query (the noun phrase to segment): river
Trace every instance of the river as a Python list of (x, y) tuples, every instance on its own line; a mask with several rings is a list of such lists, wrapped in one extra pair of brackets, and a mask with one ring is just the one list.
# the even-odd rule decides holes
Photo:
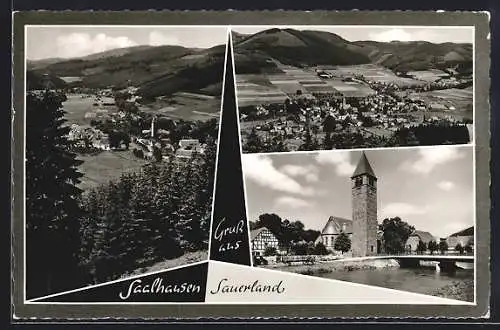
[(362, 269), (350, 271), (335, 271), (327, 273), (315, 274), (315, 276), (340, 280), (407, 291), (418, 293), (436, 295), (454, 299), (473, 301), (473, 287), (474, 271), (471, 269), (459, 269), (452, 273), (442, 272), (436, 272), (434, 268), (408, 268), (370, 269)]

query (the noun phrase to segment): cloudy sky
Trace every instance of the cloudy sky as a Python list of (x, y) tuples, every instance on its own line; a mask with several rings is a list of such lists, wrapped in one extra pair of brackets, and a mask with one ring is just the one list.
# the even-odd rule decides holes
[(226, 43), (227, 35), (227, 27), (192, 27), (188, 26), (180, 27), (156, 26), (148, 26), (144, 27), (136, 26), (126, 27), (118, 26), (30, 26), (27, 29), (27, 58), (31, 60), (50, 58), (67, 58), (83, 56), (112, 49), (141, 45), (178, 45), (186, 47), (207, 48)]
[[(411, 27), (389, 26), (290, 26), (278, 26), (281, 28), (293, 28), (299, 30), (314, 30), (330, 32), (338, 35), (349, 41), (371, 40), (384, 42), (397, 41), (427, 41), (435, 43), (453, 42), (460, 43), (473, 43), (473, 27), (448, 27), (444, 26), (436, 27), (413, 26)], [(240, 33), (251, 34), (271, 28), (270, 26), (253, 26), (249, 27), (243, 26), (232, 26), (232, 30)]]
[[(377, 150), (366, 151), (367, 156), (378, 178), (378, 218), (379, 224), (384, 218), (398, 216), (418, 229), (431, 232), (435, 236), (444, 237), (474, 224), (473, 209), (473, 157), (472, 148), (468, 146), (458, 147), (439, 146), (430, 148), (412, 148)], [(255, 221), (262, 213), (275, 213), (285, 219), (302, 221), (307, 228), (321, 230), (330, 215), (352, 219), (350, 178), (361, 155), (361, 151), (343, 151), (339, 150), (310, 153), (287, 153), (267, 155), (246, 154), (242, 156), (242, 162), (246, 188), (249, 219)]]

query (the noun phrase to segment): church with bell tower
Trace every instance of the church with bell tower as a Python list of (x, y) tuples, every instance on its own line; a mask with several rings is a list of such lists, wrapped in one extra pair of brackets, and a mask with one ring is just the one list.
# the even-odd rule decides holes
[(351, 177), (352, 187), (351, 185), (352, 203), (352, 251), (353, 257), (359, 257), (377, 255), (377, 231), (378, 227), (377, 220), (377, 178), (364, 152), (363, 151), (361, 157), (354, 172)]
[(378, 251), (377, 237), (378, 233), (377, 210), (377, 177), (364, 152), (363, 151), (351, 178), (352, 220), (334, 216), (330, 216), (320, 235), (315, 243), (322, 242), (328, 250), (334, 250), (335, 241), (340, 233), (344, 233), (348, 235), (351, 241), (351, 251), (353, 257), (360, 257), (377, 255)]

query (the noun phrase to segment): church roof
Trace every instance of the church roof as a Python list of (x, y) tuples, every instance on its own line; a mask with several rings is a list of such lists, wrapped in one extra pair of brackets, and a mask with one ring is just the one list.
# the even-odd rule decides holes
[(338, 217), (330, 216), (321, 233), (323, 235), (331, 234), (332, 235), (337, 235), (343, 232), (347, 234), (351, 234), (352, 232), (352, 221), (348, 219)]
[(364, 152), (363, 151), (360, 159), (354, 172), (351, 177), (355, 177), (360, 175), (367, 174), (376, 178), (376, 176)]

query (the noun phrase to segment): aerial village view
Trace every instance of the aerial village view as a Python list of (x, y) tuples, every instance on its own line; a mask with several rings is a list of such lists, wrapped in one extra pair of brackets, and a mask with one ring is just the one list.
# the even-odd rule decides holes
[(226, 48), (226, 29), (214, 29), (154, 27), (32, 26), (27, 29), (26, 96), (26, 161), (27, 297), (35, 297), (151, 271), (173, 267), (207, 259), (208, 240), (211, 212), (216, 148), (219, 124), (223, 67)]
[[(393, 37), (380, 39), (367, 27), (305, 27), (293, 28), (235, 27), (232, 33), (234, 45), (238, 101), (243, 152), (248, 153), (357, 148), (457, 144), (468, 144), (472, 141), (473, 97), (472, 31), (469, 27), (460, 30), (461, 37), (456, 40), (440, 38), (439, 42), (426, 40), (425, 33), (419, 40), (406, 40), (406, 31), (397, 30)], [(441, 29), (430, 33), (438, 35)]]

